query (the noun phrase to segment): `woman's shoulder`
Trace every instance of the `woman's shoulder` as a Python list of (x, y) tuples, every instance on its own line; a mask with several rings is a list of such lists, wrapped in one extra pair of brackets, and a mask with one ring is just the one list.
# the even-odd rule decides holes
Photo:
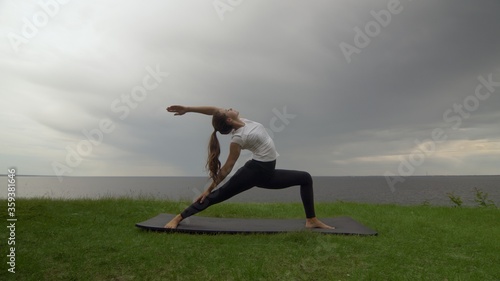
[(245, 123), (258, 123), (254, 121), (243, 117), (239, 117), (241, 118), (239, 119)]

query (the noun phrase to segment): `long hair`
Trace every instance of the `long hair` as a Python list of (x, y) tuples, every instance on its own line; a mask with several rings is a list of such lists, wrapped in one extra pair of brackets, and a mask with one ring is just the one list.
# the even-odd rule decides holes
[(217, 178), (221, 167), (221, 163), (219, 159), (220, 151), (220, 145), (216, 134), (218, 130), (222, 134), (227, 134), (231, 132), (232, 126), (226, 123), (227, 116), (223, 113), (217, 112), (213, 114), (212, 123), (214, 130), (210, 138), (208, 146), (208, 157), (206, 167), (208, 169), (210, 178), (218, 185)]

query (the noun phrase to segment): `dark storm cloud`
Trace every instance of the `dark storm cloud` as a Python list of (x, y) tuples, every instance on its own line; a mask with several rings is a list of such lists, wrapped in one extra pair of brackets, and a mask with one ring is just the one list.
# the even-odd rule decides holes
[[(498, 1), (457, 2), (453, 1), (380, 1), (360, 2), (340, 1), (284, 2), (246, 1), (225, 14), (222, 22), (212, 4), (193, 1), (171, 2), (146, 1), (138, 5), (135, 1), (74, 3), (64, 6), (16, 55), (8, 39), (0, 43), (2, 96), (20, 109), (15, 111), (5, 106), (0, 121), (6, 123), (16, 116), (31, 122), (20, 123), (43, 135), (47, 139), (39, 142), (26, 136), (13, 144), (18, 152), (25, 147), (39, 147), (37, 161), (47, 160), (47, 166), (26, 168), (34, 173), (51, 173), (50, 161), (64, 161), (67, 145), (74, 146), (85, 137), (81, 131), (96, 129), (101, 119), (109, 118), (117, 128), (104, 136), (103, 144), (97, 148), (76, 174), (102, 174), (97, 168), (119, 162), (123, 173), (202, 175), (208, 137), (211, 131), (209, 118), (205, 116), (174, 117), (164, 111), (169, 104), (212, 105), (237, 108), (244, 116), (260, 122), (272, 131), (272, 121), (285, 111), (294, 116), (273, 133), (280, 155), (280, 163), (295, 168), (307, 167), (314, 175), (381, 174), (395, 166), (416, 147), (414, 141), (427, 139), (435, 128), (442, 128), (449, 137), (420, 169), (447, 173), (452, 166), (459, 173), (491, 172), (481, 165), (493, 161), (484, 157), (484, 150), (498, 156), (500, 133), (497, 127), (500, 89), (478, 103), (466, 118), (453, 111), (475, 93), (480, 77), (500, 82), (500, 37), (495, 35), (500, 28), (500, 21), (496, 15), (500, 5)], [(350, 63), (339, 45), (345, 43), (355, 46), (356, 29), (375, 21), (374, 15), (396, 3), (400, 9), (360, 52), (352, 54)], [(34, 2), (29, 5), (10, 4), (11, 13), (2, 17), (3, 33), (21, 32), (23, 16), (29, 19), (41, 8)], [(157, 67), (170, 74), (134, 106), (126, 105), (135, 86), (140, 86), (147, 74), (146, 67)], [(150, 172), (134, 168), (134, 158), (150, 164)], [(116, 111), (118, 105), (128, 107), (129, 113), (123, 119), (123, 111)], [(457, 167), (457, 163), (465, 160), (475, 162)], [(14, 161), (17, 156), (9, 154), (8, 160)], [(51, 149), (41, 149), (51, 142)]]

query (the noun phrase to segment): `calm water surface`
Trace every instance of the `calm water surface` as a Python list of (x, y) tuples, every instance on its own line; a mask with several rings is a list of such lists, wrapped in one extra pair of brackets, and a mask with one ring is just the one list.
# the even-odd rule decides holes
[[(343, 201), (375, 203), (392, 203), (409, 205), (427, 203), (434, 205), (453, 205), (447, 195), (451, 193), (462, 198), (464, 205), (476, 205), (474, 188), (478, 188), (485, 193), (496, 205), (500, 207), (500, 176), (421, 176), (407, 177), (403, 183), (398, 183), (393, 192), (389, 187), (384, 177), (379, 176), (367, 177), (314, 177), (314, 184), (315, 198), (317, 202), (334, 202), (339, 200)], [(68, 199), (83, 198), (122, 197), (138, 198), (143, 197), (173, 200), (191, 200), (198, 196), (205, 188), (207, 183), (207, 177), (66, 177), (60, 182), (57, 177), (45, 176), (17, 176), (16, 196), (28, 198), (33, 197), (64, 198)], [(299, 186), (278, 190), (269, 190), (258, 188), (254, 188), (231, 198), (228, 202), (300, 202)], [(0, 176), (0, 198), (7, 198), (7, 176)]]

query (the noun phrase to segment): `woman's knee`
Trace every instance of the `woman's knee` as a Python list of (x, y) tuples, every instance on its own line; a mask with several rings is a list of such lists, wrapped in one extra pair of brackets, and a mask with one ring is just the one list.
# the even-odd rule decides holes
[(312, 176), (307, 172), (303, 171), (301, 172), (301, 176), (303, 183), (304, 184), (302, 185), (311, 186), (312, 188), (313, 182)]

